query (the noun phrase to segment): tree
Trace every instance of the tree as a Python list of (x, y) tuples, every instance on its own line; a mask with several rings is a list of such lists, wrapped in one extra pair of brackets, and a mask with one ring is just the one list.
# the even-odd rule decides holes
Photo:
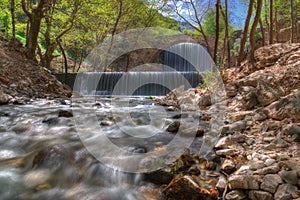
[(38, 36), (40, 31), (42, 19), (44, 18), (44, 13), (51, 7), (52, 1), (50, 0), (41, 0), (37, 1), (36, 5), (31, 9), (31, 12), (28, 11), (25, 0), (22, 0), (22, 8), (26, 15), (28, 16), (29, 20), (29, 25), (28, 38), (26, 42), (26, 54), (27, 58), (31, 59), (36, 61), (36, 51), (38, 44)]
[[(55, 56), (53, 54), (59, 44), (59, 42), (63, 36), (69, 32), (73, 27), (74, 21), (78, 15), (77, 14), (81, 7), (81, 3), (85, 1), (75, 0), (70, 1), (68, 0), (59, 2), (61, 3), (57, 5), (55, 1), (54, 1), (49, 9), (45, 13), (45, 24), (42, 28), (41, 32), (44, 40), (41, 41), (45, 44), (46, 49), (44, 53), (39, 49), (39, 54), (42, 66), (43, 66), (51, 70), (51, 62)], [(61, 50), (61, 46), (59, 49)]]
[(269, 44), (273, 44), (273, 39), (274, 41), (273, 36), (274, 29), (273, 27), (274, 23), (273, 22), (273, 0), (270, 0), (270, 5), (269, 3), (270, 9), (270, 18), (269, 16), (270, 20), (270, 24), (269, 35)]
[(15, 1), (13, 0), (11, 0), (11, 4), (10, 9), (11, 13), (12, 25), (12, 36), (14, 40), (16, 37), (15, 21)]
[(217, 62), (217, 53), (219, 52), (217, 52), (219, 40), (219, 28), (220, 22), (219, 24), (220, 18), (220, 14), (219, 9), (221, 5), (221, 4), (220, 0), (217, 0), (216, 5), (216, 18), (215, 16), (216, 21), (215, 34), (215, 42), (214, 51), (214, 55), (213, 59), (216, 64)]
[(255, 60), (254, 56), (255, 46), (255, 35), (257, 30), (257, 26), (260, 18), (262, 6), (262, 0), (257, 0), (257, 6), (255, 15), (253, 23), (250, 31), (249, 42), (249, 48), (247, 60), (248, 60), (248, 64), (250, 64), (250, 67), (253, 67)]
[(240, 66), (242, 61), (244, 58), (244, 51), (247, 38), (248, 31), (251, 18), (252, 14), (253, 7), (254, 3), (254, 0), (250, 0), (248, 7), (247, 14), (245, 22), (241, 39), (240, 44), (238, 55), (237, 62), (237, 66)]
[(293, 12), (294, 8), (294, 4), (293, 0), (290, 0), (290, 12), (291, 28), (291, 36), (290, 40), (292, 44), (294, 42), (295, 34), (295, 25), (294, 10)]
[[(170, 9), (170, 10), (174, 11), (177, 15), (179, 17), (191, 27), (195, 30), (201, 34), (205, 42), (206, 48), (210, 56), (213, 57), (211, 50), (210, 44), (209, 43), (209, 39), (206, 34), (202, 24), (204, 20), (204, 17), (208, 12), (211, 8), (211, 1), (196, 0), (192, 0), (182, 1), (172, 0), (172, 4), (169, 5)], [(182, 13), (187, 12), (187, 15)]]

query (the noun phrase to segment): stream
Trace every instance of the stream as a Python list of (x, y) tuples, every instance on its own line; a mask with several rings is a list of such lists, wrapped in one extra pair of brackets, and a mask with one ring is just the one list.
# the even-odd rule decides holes
[(184, 120), (194, 128), (193, 124), (199, 125), (199, 117), (197, 113), (183, 113), (162, 107), (150, 99), (138, 97), (133, 98), (117, 97), (110, 98), (106, 97), (96, 98), (89, 98), (66, 100), (38, 100), (29, 102), (24, 105), (11, 105), (1, 106), (0, 115), (0, 200), (46, 200), (50, 199), (69, 200), (134, 200), (159, 199), (160, 191), (160, 185), (156, 185), (145, 178), (145, 174), (156, 170), (174, 161), (188, 147), (192, 153), (196, 153), (202, 143), (201, 138), (194, 138), (194, 136), (182, 137), (175, 133), (167, 132), (167, 127), (176, 121)]

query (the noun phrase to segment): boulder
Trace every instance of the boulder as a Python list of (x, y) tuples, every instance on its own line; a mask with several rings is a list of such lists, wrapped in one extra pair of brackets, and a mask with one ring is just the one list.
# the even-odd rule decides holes
[(277, 188), (279, 184), (283, 183), (282, 180), (279, 175), (275, 174), (266, 174), (268, 175), (264, 176), (263, 181), (260, 187), (261, 187), (262, 190), (269, 192), (273, 194), (275, 193)]
[(300, 114), (299, 116), (300, 110), (300, 90), (296, 91), (298, 92), (293, 93), (282, 98), (277, 101), (276, 101), (265, 108), (264, 111), (267, 115), (269, 118), (277, 120), (282, 120), (286, 118), (290, 118), (295, 122), (300, 122)]
[(293, 185), (297, 185), (298, 181), (298, 178), (297, 173), (295, 170), (289, 171), (282, 170), (284, 171), (280, 171), (279, 174), (282, 180), (287, 183)]
[(276, 192), (274, 197), (275, 197), (276, 200), (288, 200), (292, 199), (292, 196), (294, 192), (295, 194), (298, 190), (296, 186), (293, 186), (289, 184), (283, 184), (279, 186)]
[(162, 194), (164, 199), (175, 200), (184, 200), (188, 199), (192, 200), (203, 199), (216, 199), (218, 195), (218, 192), (214, 191), (215, 192), (212, 192), (204, 188), (200, 185), (197, 182), (197, 177), (193, 176), (194, 177), (185, 175), (179, 178), (177, 178), (173, 179), (169, 185), (164, 189)]
[(256, 178), (255, 176), (245, 175), (231, 175), (228, 179), (230, 189), (247, 189), (258, 190), (259, 188), (259, 183)]
[(248, 195), (250, 200), (273, 200), (273, 196), (270, 193), (263, 191), (251, 190), (253, 191), (250, 191)]

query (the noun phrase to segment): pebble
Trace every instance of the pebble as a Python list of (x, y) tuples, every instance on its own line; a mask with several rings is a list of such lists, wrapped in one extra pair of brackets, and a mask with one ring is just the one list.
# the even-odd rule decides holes
[(233, 156), (235, 153), (233, 149), (221, 149), (223, 150), (218, 150), (216, 151), (216, 155), (221, 156)]
[(264, 167), (264, 162), (259, 160), (260, 161), (256, 161), (252, 160), (248, 162), (249, 168), (250, 170), (254, 170), (261, 169)]
[(233, 190), (226, 194), (225, 199), (228, 200), (242, 200), (246, 198), (246, 196), (244, 192), (240, 190)]
[(270, 158), (266, 160), (264, 164), (267, 166), (269, 166), (273, 165), (276, 161), (275, 159)]

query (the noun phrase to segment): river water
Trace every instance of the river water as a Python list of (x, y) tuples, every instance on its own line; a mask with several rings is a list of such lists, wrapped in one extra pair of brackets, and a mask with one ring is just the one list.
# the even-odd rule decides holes
[[(168, 125), (181, 119), (177, 116), (185, 116), (186, 122), (192, 121), (198, 117), (195, 113), (182, 113), (162, 107), (149, 99), (138, 98), (114, 98), (84, 99), (76, 100), (72, 103), (68, 100), (39, 100), (30, 102), (24, 105), (13, 105), (1, 106), (0, 115), (0, 200), (50, 199), (69, 200), (113, 200), (122, 199), (127, 200), (159, 199), (160, 186), (146, 180), (143, 173), (155, 170), (161, 166), (147, 165), (147, 161), (153, 159), (153, 155), (158, 155), (165, 151), (165, 145), (174, 152), (174, 149), (185, 149), (187, 144), (176, 138), (176, 134), (165, 131)], [(192, 152), (196, 152), (201, 142), (200, 138), (193, 139), (193, 143), (188, 146)], [(109, 146), (116, 147), (118, 151), (111, 150)], [(132, 157), (138, 157), (137, 161), (132, 162)], [(164, 162), (173, 161), (169, 156)], [(141, 156), (151, 153), (150, 157)], [(68, 116), (72, 112), (74, 117)], [(128, 152), (123, 154), (117, 152)]]

